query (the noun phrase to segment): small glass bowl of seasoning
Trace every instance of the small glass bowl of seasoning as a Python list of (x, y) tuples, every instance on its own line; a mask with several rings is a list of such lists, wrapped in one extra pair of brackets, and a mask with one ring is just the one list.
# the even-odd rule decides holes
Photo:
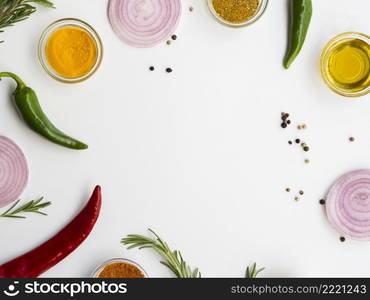
[(44, 30), (39, 40), (38, 51), (39, 60), (42, 66), (45, 70), (52, 78), (65, 83), (76, 83), (84, 81), (93, 75), (97, 70), (101, 63), (103, 55), (103, 47), (102, 42), (99, 36), (92, 26), (82, 20), (71, 18), (56, 20)]
[(338, 94), (348, 97), (358, 97), (370, 93), (370, 37), (362, 33), (348, 32), (334, 37), (325, 47), (322, 53), (321, 60), (321, 73), (324, 80), (328, 87)]
[(208, 0), (208, 5), (209, 9), (212, 14), (221, 24), (226, 25), (232, 27), (243, 27), (251, 24), (258, 20), (262, 16), (266, 9), (269, 0)]
[(94, 278), (148, 278), (148, 276), (144, 269), (138, 264), (131, 260), (127, 259), (120, 258), (116, 258), (107, 261), (103, 263), (95, 269), (91, 276)]

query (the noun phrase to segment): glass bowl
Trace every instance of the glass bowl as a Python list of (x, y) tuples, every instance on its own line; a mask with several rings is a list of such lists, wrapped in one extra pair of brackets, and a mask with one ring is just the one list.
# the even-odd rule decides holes
[(322, 52), (320, 61), (321, 75), (324, 81), (329, 88), (336, 93), (343, 96), (348, 97), (357, 97), (365, 95), (370, 92), (370, 84), (362, 90), (356, 91), (350, 91), (346, 89), (342, 89), (333, 83), (330, 78), (329, 65), (330, 55), (335, 47), (339, 45), (342, 41), (353, 39), (359, 39), (365, 42), (370, 46), (370, 36), (361, 33), (353, 32), (347, 32), (338, 35), (331, 39), (324, 48)]
[(148, 278), (148, 276), (144, 269), (138, 264), (135, 262), (131, 260), (122, 258), (114, 258), (116, 259), (111, 259), (107, 261), (106, 261), (97, 267), (93, 272), (91, 276), (93, 278), (98, 278), (99, 275), (106, 266), (115, 263), (124, 263), (132, 265), (139, 269), (143, 274), (144, 276), (144, 278)]
[[(47, 73), (53, 78), (61, 82), (68, 83), (76, 83), (81, 82), (89, 78), (96, 72), (100, 65), (102, 60), (103, 54), (103, 47), (102, 42), (99, 36), (92, 26), (85, 22), (81, 20), (73, 18), (66, 18), (55, 21), (51, 24), (43, 31), (39, 40), (38, 49), (38, 54), (39, 60), (42, 66)], [(97, 56), (96, 61), (94, 65), (89, 72), (80, 77), (72, 78), (65, 77), (59, 74), (52, 68), (47, 59), (46, 54), (46, 48), (48, 40), (51, 34), (57, 30), (64, 27), (77, 27), (85, 31), (91, 36), (95, 43), (97, 51)]]
[(251, 18), (244, 22), (240, 23), (233, 23), (226, 20), (221, 17), (216, 11), (213, 6), (213, 0), (207, 0), (209, 9), (212, 14), (216, 19), (219, 22), (224, 25), (235, 28), (244, 27), (254, 23), (255, 22), (262, 16), (266, 9), (268, 2), (268, 0), (260, 0), (258, 9), (257, 10), (255, 14)]

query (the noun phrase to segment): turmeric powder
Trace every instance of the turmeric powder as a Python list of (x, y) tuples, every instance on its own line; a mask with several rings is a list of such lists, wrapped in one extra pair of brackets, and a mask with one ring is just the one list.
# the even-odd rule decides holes
[(58, 29), (53, 32), (48, 39), (46, 46), (46, 57), (49, 64), (56, 73), (66, 78), (78, 78), (88, 74), (91, 69), (95, 66), (97, 59), (98, 52), (97, 50), (97, 46), (92, 36), (85, 30), (76, 26), (66, 26)]

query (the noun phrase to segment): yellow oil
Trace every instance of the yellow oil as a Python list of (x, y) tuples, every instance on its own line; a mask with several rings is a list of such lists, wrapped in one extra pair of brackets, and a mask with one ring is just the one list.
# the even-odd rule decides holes
[(327, 56), (328, 58), (326, 70), (327, 74), (324, 74), (333, 86), (339, 89), (344, 90), (349, 93), (354, 93), (365, 90), (370, 84), (370, 45), (361, 39), (351, 38), (353, 39), (346, 39), (339, 41), (331, 47)]

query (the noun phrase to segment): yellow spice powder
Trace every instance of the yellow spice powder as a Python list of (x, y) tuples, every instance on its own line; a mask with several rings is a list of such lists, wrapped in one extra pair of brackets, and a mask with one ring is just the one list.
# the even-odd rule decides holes
[(92, 36), (85, 30), (81, 28), (72, 26), (65, 26), (53, 32), (48, 39), (46, 47), (46, 55), (48, 62), (55, 72), (66, 78), (78, 78), (87, 74), (94, 66), (97, 60), (97, 46)]
[(236, 24), (243, 23), (247, 21), (254, 16), (259, 8), (260, 0), (212, 0), (213, 7), (217, 14), (223, 19), (228, 22)]

